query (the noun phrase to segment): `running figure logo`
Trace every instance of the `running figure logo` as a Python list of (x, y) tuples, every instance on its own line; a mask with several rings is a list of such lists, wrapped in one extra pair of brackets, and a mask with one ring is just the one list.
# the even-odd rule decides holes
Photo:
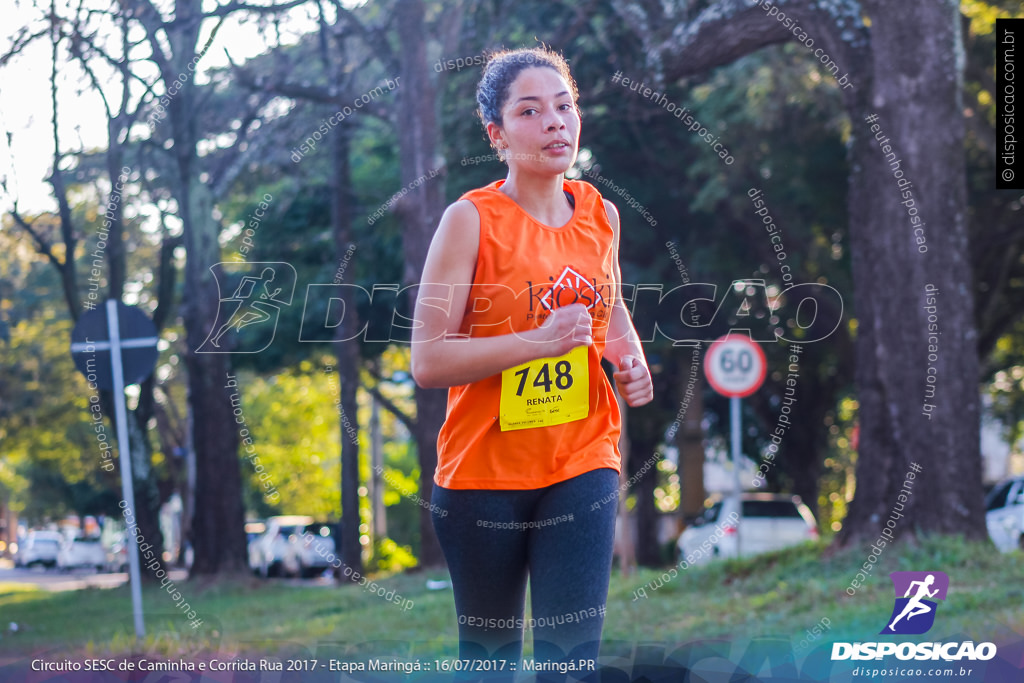
[(949, 576), (940, 571), (918, 572), (902, 571), (889, 574), (893, 582), (896, 598), (894, 608), (888, 624), (880, 634), (891, 634), (917, 635), (926, 633), (933, 626), (937, 607), (937, 600), (945, 600), (949, 584)]
[[(277, 262), (249, 263), (241, 262), (227, 262), (211, 267), (221, 293), (217, 315), (208, 337), (196, 352), (201, 353), (256, 353), (269, 347), (274, 338), (281, 308), (291, 305), (297, 278), (294, 268), (289, 263)], [(235, 339), (228, 340), (227, 335), (233, 331)], [(233, 292), (229, 297), (222, 296), (225, 291)]]

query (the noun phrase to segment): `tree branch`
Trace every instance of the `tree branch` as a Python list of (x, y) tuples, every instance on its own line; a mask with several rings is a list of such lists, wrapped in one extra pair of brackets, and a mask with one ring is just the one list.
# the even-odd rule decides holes
[(216, 174), (211, 173), (212, 178), (210, 185), (213, 196), (218, 199), (225, 197), (231, 186), (248, 167), (251, 159), (259, 159), (266, 147), (280, 143), (269, 135), (257, 135), (249, 137), (250, 128), (253, 121), (266, 122), (258, 114), (265, 103), (261, 102), (246, 112), (240, 119), (240, 124), (237, 138), (232, 148), (237, 151), (233, 159), (229, 158), (225, 164), (219, 168)]
[[(633, 0), (613, 0), (613, 7), (643, 42), (656, 82), (670, 82), (724, 65), (767, 46), (791, 41), (803, 34), (825, 49), (836, 62), (844, 64), (844, 70), (852, 71), (858, 63), (850, 52), (863, 50), (869, 42), (867, 29), (862, 25), (860, 4), (854, 0), (837, 0), (824, 6), (815, 0), (720, 0), (707, 8), (691, 21), (672, 21), (676, 17), (685, 17), (685, 10), (676, 3), (667, 6), (667, 11), (662, 11), (657, 3), (650, 5)], [(779, 13), (768, 14), (772, 6), (785, 13), (786, 21), (778, 21)], [(668, 26), (667, 31), (656, 31), (656, 26)]]
[[(271, 93), (297, 100), (303, 100), (336, 106), (339, 111), (352, 104), (358, 96), (345, 88), (339, 88), (335, 85), (327, 86), (316, 86), (305, 83), (297, 83), (277, 80), (261, 75), (253, 75), (243, 67), (235, 67), (233, 72), (239, 85), (254, 91)], [(375, 99), (357, 109), (362, 114), (367, 114), (384, 120), (389, 116), (390, 108), (379, 104)]]
[(671, 35), (659, 46), (669, 80), (692, 75), (726, 64), (769, 45), (781, 43), (793, 39), (792, 33), (780, 22), (768, 18), (763, 9), (744, 0), (725, 0), (710, 7), (698, 15), (693, 21), (676, 26)]
[[(363, 43), (377, 52), (377, 56), (387, 67), (389, 72), (396, 73), (400, 70), (397, 57), (391, 48), (387, 33), (382, 26), (368, 26), (353, 12), (347, 8), (338, 0), (331, 0), (338, 14), (333, 30), (336, 37), (340, 37), (346, 33), (349, 27), (355, 29), (355, 34), (363, 39)], [(385, 16), (390, 16), (391, 12), (384, 12)]]
[[(1001, 262), (998, 266), (989, 291), (997, 294), (988, 298), (987, 305), (982, 305), (983, 299), (978, 297), (978, 306), (983, 309), (977, 317), (978, 321), (979, 336), (981, 340), (985, 340), (989, 331), (999, 330), (1000, 334), (1006, 329), (997, 325), (1001, 310), (1018, 310), (1006, 305), (1005, 297), (1008, 287), (1008, 282), (1013, 266), (1020, 262), (1020, 244), (1011, 244), (1002, 254)], [(1011, 318), (1016, 318), (1014, 314)]]
[[(113, 120), (114, 115), (107, 97), (101, 82), (90, 65), (87, 58), (80, 48), (77, 40), (71, 39), (70, 53), (79, 60), (81, 66), (92, 83), (95, 91), (99, 96), (104, 107), (108, 120)], [(82, 37), (80, 33), (76, 35)]]
[(35, 33), (29, 33), (27, 27), (23, 27), (13, 39), (11, 47), (7, 52), (0, 56), (0, 67), (6, 66), (9, 61), (35, 40), (46, 36), (50, 31), (49, 27), (43, 29)]
[[(411, 433), (415, 433), (416, 420), (414, 419), (401, 409), (392, 401), (383, 395), (379, 390), (378, 385), (368, 386), (365, 387), (367, 391), (401, 422)], [(371, 370), (371, 374), (374, 374)]]
[(46, 256), (51, 263), (59, 270), (63, 269), (64, 263), (59, 260), (53, 252), (52, 245), (47, 242), (42, 235), (35, 230), (32, 224), (27, 222), (15, 206), (7, 212), (14, 220), (16, 225), (28, 234), (36, 245), (36, 249), (37, 253)]
[(234, 1), (219, 7), (210, 12), (200, 15), (205, 18), (214, 17), (224, 17), (236, 11), (242, 10), (261, 14), (282, 12), (304, 4), (308, 4), (310, 0), (290, 0), (280, 5), (254, 5), (247, 3)]
[(128, 10), (131, 16), (139, 21), (147, 35), (151, 51), (150, 59), (156, 64), (166, 82), (171, 82), (173, 79), (171, 59), (164, 51), (159, 41), (158, 32), (165, 29), (165, 21), (150, 0), (134, 0), (137, 4)]
[(77, 321), (82, 307), (77, 299), (77, 286), (75, 280), (75, 264), (74, 257), (77, 241), (74, 230), (72, 215), (62, 171), (60, 167), (64, 156), (60, 149), (58, 119), (58, 55), (61, 36), (57, 23), (58, 18), (55, 0), (52, 0), (50, 13), (52, 46), (51, 55), (51, 77), (50, 90), (52, 111), (53, 157), (53, 168), (49, 178), (58, 206), (61, 233), (65, 248), (64, 266), (58, 269), (61, 276), (64, 293), (72, 320)]
[[(89, 36), (84, 34), (78, 34), (78, 38), (96, 53), (102, 59), (115, 69), (124, 73), (130, 78), (139, 82), (145, 89), (147, 93), (153, 94), (152, 85), (140, 76), (127, 69), (127, 59), (117, 59), (109, 55), (104, 49), (100, 47), (93, 41), (92, 36)], [(128, 55), (128, 50), (134, 46), (130, 43), (125, 43), (124, 53)]]

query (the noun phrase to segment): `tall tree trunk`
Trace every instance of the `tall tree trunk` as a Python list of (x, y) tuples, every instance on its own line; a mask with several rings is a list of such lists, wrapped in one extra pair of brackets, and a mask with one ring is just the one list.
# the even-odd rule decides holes
[[(420, 468), (420, 495), (424, 501), (430, 501), (434, 484), (433, 475), (437, 465), (437, 435), (445, 419), (447, 395), (446, 390), (432, 389), (423, 389), (417, 386), (415, 392), (417, 415), (413, 436), (416, 443)], [(419, 516), (419, 523), (421, 543), (419, 560), (422, 567), (441, 567), (446, 564), (433, 527), (430, 511), (421, 506)]]
[[(430, 241), (444, 208), (444, 172), (438, 137), (436, 86), (427, 58), (427, 31), (423, 0), (398, 0), (395, 10), (398, 26), (401, 80), (398, 90), (398, 135), (403, 188), (411, 188), (408, 194), (395, 208), (403, 220), (404, 284), (419, 284)], [(446, 390), (415, 388), (417, 413), (413, 436), (416, 442), (420, 468), (420, 496), (430, 501), (437, 458), (437, 436), (445, 416)], [(424, 567), (444, 566), (444, 561), (432, 524), (430, 510), (420, 507), (421, 548), (420, 561)], [(414, 288), (410, 290), (411, 308), (415, 298)], [(431, 179), (431, 170), (441, 174)]]
[[(680, 486), (680, 511), (683, 521), (693, 519), (704, 511), (704, 501), (707, 495), (704, 480), (705, 449), (702, 423), (703, 415), (703, 388), (702, 365), (698, 359), (696, 372), (697, 378), (692, 380), (692, 371), (695, 350), (687, 348), (680, 355), (679, 362), (684, 366), (677, 392), (681, 413), (684, 402), (686, 408), (674, 440), (678, 449)], [(691, 396), (687, 397), (685, 393), (693, 380)], [(699, 360), (701, 354), (699, 349), (695, 351)]]
[[(141, 385), (137, 406), (129, 415), (134, 430), (140, 437), (137, 442), (133, 439), (133, 481), (136, 503), (142, 514), (138, 515), (140, 529), (156, 548), (164, 549), (165, 541), (159, 519), (159, 514), (163, 499), (159, 482), (152, 464), (153, 447), (148, 426), (151, 419), (156, 417), (156, 403), (155, 398), (156, 378), (151, 374)], [(177, 273), (172, 254), (178, 241), (165, 233), (161, 244), (156, 279), (156, 308), (153, 314), (153, 323), (159, 334), (165, 327), (169, 313), (175, 306), (175, 284)], [(171, 448), (167, 448), (164, 455), (171, 461), (169, 478), (174, 489), (176, 462)], [(182, 529), (186, 520), (181, 518)], [(163, 561), (161, 556), (158, 563), (162, 566)], [(116, 168), (120, 168), (119, 160)]]
[[(921, 0), (821, 3), (814, 0), (779, 0), (773, 4), (794, 18), (825, 56), (831, 58), (845, 108), (851, 120), (849, 207), (854, 284), (856, 386), (861, 430), (856, 493), (839, 544), (875, 538), (897, 504), (904, 506), (894, 533), (937, 532), (984, 538), (979, 442), (978, 355), (967, 238), (962, 93), (963, 52), (958, 2)], [(690, 20), (686, 3), (650, 4), (627, 0), (612, 0), (619, 15), (645, 41), (655, 84), (674, 80), (732, 62), (767, 45), (794, 40), (794, 32), (749, 0), (719, 0)], [(938, 288), (935, 319), (925, 310), (927, 285)], [(891, 166), (874, 134), (891, 146), (900, 167)], [(911, 190), (922, 225), (913, 225), (906, 190)], [(906, 480), (914, 482), (908, 502), (897, 500)], [(943, 334), (929, 342), (929, 324)], [(909, 479), (912, 462), (922, 470)], [(862, 23), (865, 14), (871, 19), (870, 29)], [(901, 178), (914, 184), (899, 186)]]
[[(355, 301), (350, 288), (344, 287), (341, 294), (345, 314), (337, 329), (336, 338), (351, 340), (338, 342), (336, 348), (339, 376), (341, 436), (341, 561), (361, 574), (363, 570), (360, 536), (359, 458), (360, 450), (358, 438), (350, 438), (350, 430), (358, 431), (358, 414), (357, 391), (359, 384), (360, 356), (358, 342), (354, 339), (360, 327)], [(350, 225), (352, 212), (350, 163), (349, 159), (351, 128), (343, 122), (333, 137), (331, 144), (333, 159), (331, 166), (331, 217), (337, 259), (343, 260), (352, 242)]]
[[(351, 341), (339, 344), (337, 352), (342, 429), (341, 434), (341, 561), (358, 572), (363, 573), (361, 537), (360, 499), (359, 492), (360, 485), (359, 466), (360, 448), (358, 438), (349, 437), (349, 428), (358, 431), (357, 413), (358, 409), (357, 394), (359, 383), (359, 349), (356, 342)], [(339, 324), (339, 334), (356, 334), (358, 329), (353, 325), (354, 317), (346, 313), (344, 320), (352, 322)], [(355, 301), (346, 301), (347, 312), (353, 310)], [(345, 298), (352, 298), (346, 294)]]
[(220, 294), (209, 266), (218, 262), (219, 249), (216, 226), (209, 212), (212, 206), (208, 192), (194, 179), (190, 178), (187, 170), (179, 177), (183, 187), (188, 187), (185, 197), (178, 197), (188, 209), (183, 217), (185, 242), (187, 253), (185, 286), (182, 313), (185, 324), (187, 345), (188, 395), (192, 411), (192, 436), (196, 467), (195, 502), (191, 535), (194, 546), (193, 574), (241, 573), (247, 570), (242, 484), (238, 454), (239, 439), (228, 390), (225, 386), (230, 369), (228, 354), (195, 352), (209, 336), (218, 312)]
[(156, 581), (155, 571), (163, 566), (164, 537), (160, 526), (159, 513), (162, 502), (154, 471), (152, 467), (152, 450), (145, 419), (138, 409), (127, 413), (129, 439), (131, 446), (129, 452), (131, 462), (136, 519), (140, 532), (156, 551), (156, 565), (152, 567), (152, 571), (143, 572), (142, 577), (148, 581)]
[(380, 403), (373, 396), (371, 407), (372, 411), (370, 421), (371, 461), (371, 485), (370, 489), (373, 526), (372, 527), (374, 541), (382, 540), (387, 537), (387, 523), (386, 508), (384, 504), (383, 457), (383, 437), (381, 429), (380, 412)]
[[(131, 460), (134, 513), (140, 532), (157, 551), (153, 571), (141, 573), (145, 581), (156, 581), (155, 571), (163, 566), (162, 552), (164, 548), (164, 538), (159, 522), (161, 502), (155, 474), (152, 465), (152, 445), (149, 437), (148, 424), (153, 401), (153, 380), (149, 379), (140, 385), (140, 395), (137, 409), (128, 412), (129, 456)], [(105, 257), (108, 270), (109, 298), (120, 302), (123, 298), (123, 289), (127, 274), (124, 241), (124, 208), (123, 185), (127, 180), (122, 173), (124, 159), (121, 141), (123, 123), (116, 119), (108, 119), (108, 147), (106, 157), (106, 165), (112, 188), (103, 216), (110, 220)], [(116, 420), (113, 410), (110, 414), (112, 425)]]
[(636, 497), (636, 504), (633, 511), (636, 521), (636, 534), (634, 538), (637, 562), (640, 566), (653, 567), (664, 563), (658, 540), (660, 517), (655, 504), (654, 491), (658, 480), (657, 465), (661, 458), (658, 450), (664, 429), (659, 412), (654, 410), (632, 410), (627, 408), (629, 424), (629, 474), (632, 481), (632, 492)]
[(621, 416), (621, 432), (618, 442), (621, 458), (619, 481), (619, 497), (617, 505), (617, 524), (616, 528), (617, 536), (614, 550), (619, 555), (619, 568), (623, 576), (630, 576), (635, 572), (637, 564), (634, 519), (627, 506), (627, 493), (629, 477), (628, 468), (630, 448), (627, 405), (620, 395), (616, 392), (616, 400)]
[[(208, 337), (217, 319), (220, 293), (211, 267), (220, 262), (219, 227), (213, 216), (213, 198), (207, 185), (199, 180), (197, 149), (198, 131), (194, 79), (188, 78), (170, 102), (167, 109), (173, 137), (173, 152), (176, 162), (175, 194), (183, 226), (183, 238), (187, 255), (182, 310), (188, 350), (185, 357), (193, 422), (192, 435), (196, 458), (195, 507), (192, 532), (195, 554), (193, 574), (211, 574), (247, 571), (246, 544), (241, 478), (238, 451), (239, 442), (229, 391), (225, 386), (230, 369), (229, 354), (196, 352)], [(165, 85), (173, 82), (194, 56), (200, 24), (200, 3), (196, 0), (176, 0), (175, 21), (166, 28), (175, 51), (172, 68), (162, 72)]]
[[(155, 571), (162, 567), (163, 535), (159, 522), (159, 512), (162, 503), (152, 462), (152, 446), (147, 428), (153, 401), (154, 379), (150, 378), (140, 384), (138, 407), (127, 412), (129, 441), (127, 454), (131, 462), (134, 505), (133, 513), (140, 533), (157, 551), (153, 571), (141, 573), (144, 581), (156, 581)], [(112, 189), (100, 220), (109, 221), (104, 259), (107, 266), (108, 298), (122, 302), (125, 282), (127, 276), (124, 240), (124, 186), (128, 178), (123, 174), (124, 156), (120, 140), (122, 135), (127, 133), (121, 121), (112, 117), (108, 122), (108, 145), (105, 162)], [(101, 403), (110, 417), (112, 431), (116, 434), (116, 416), (113, 392), (105, 390), (101, 392)], [(105, 304), (100, 300), (95, 306), (101, 307)], [(158, 335), (162, 328), (161, 324), (157, 329)], [(60, 175), (55, 168), (54, 175)]]
[[(851, 114), (853, 135), (850, 194), (851, 233), (858, 332), (856, 351), (860, 431), (856, 493), (839, 542), (875, 539), (895, 508), (905, 503), (896, 499), (911, 476), (911, 494), (894, 529), (896, 536), (922, 530), (984, 538), (979, 437), (979, 371), (971, 273), (967, 243), (962, 88), (963, 51), (958, 3), (909, 0), (899, 3), (864, 0), (871, 22), (874, 81), (871, 99)], [(918, 210), (925, 244), (915, 238), (910, 215), (912, 207)], [(934, 313), (926, 309), (926, 288), (932, 284), (937, 291)], [(888, 161), (880, 142), (890, 145), (893, 154)], [(908, 182), (909, 198), (897, 183)], [(929, 343), (929, 324), (938, 335)], [(915, 462), (921, 473), (911, 474)]]

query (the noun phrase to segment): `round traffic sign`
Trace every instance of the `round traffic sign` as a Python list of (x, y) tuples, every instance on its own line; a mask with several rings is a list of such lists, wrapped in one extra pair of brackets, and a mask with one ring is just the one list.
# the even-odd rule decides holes
[[(86, 312), (79, 318), (71, 332), (71, 353), (76, 366), (87, 379), (103, 389), (113, 389), (113, 353), (118, 353), (121, 359), (125, 386), (141, 383), (153, 372), (158, 356), (158, 345), (157, 331), (152, 321), (139, 309), (116, 301), (116, 306), (102, 306)], [(116, 327), (118, 339), (112, 343), (108, 313), (116, 310)]]
[(736, 334), (728, 334), (714, 341), (705, 357), (704, 367), (705, 373), (713, 389), (724, 396), (732, 398), (742, 398), (753, 394), (763, 383), (766, 373), (766, 359), (761, 347), (745, 336)]

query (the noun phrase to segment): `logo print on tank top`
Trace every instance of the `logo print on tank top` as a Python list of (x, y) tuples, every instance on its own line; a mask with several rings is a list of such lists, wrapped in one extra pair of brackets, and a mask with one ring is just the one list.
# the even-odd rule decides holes
[(606, 306), (607, 302), (595, 284), (571, 266), (566, 266), (562, 272), (547, 291), (538, 299), (545, 309), (550, 310), (575, 303), (582, 303), (592, 310), (599, 302)]
[[(556, 358), (542, 358), (505, 370), (502, 374), (499, 429), (506, 431), (553, 426), (586, 418), (589, 414), (589, 363), (587, 346), (578, 346), (567, 353)], [(531, 285), (531, 309), (535, 298), (542, 309), (549, 311), (577, 303), (584, 304), (594, 318), (604, 318), (608, 309), (608, 303), (597, 284), (571, 266), (566, 266), (557, 279), (553, 278), (550, 286), (535, 294)], [(541, 319), (549, 314), (539, 314), (537, 319)], [(600, 303), (602, 308), (594, 310)]]

